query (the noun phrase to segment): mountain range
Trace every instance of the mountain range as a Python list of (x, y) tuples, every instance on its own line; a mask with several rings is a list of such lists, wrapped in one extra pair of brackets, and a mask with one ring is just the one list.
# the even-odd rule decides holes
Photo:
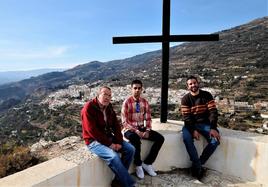
[[(79, 125), (79, 114), (78, 109), (74, 106), (67, 106), (60, 111), (51, 111), (44, 106), (39, 106), (40, 101), (50, 93), (69, 86), (74, 85), (92, 84), (98, 82), (98, 84), (107, 84), (111, 86), (123, 86), (130, 84), (131, 80), (137, 78), (142, 80), (145, 86), (160, 88), (161, 83), (161, 50), (157, 50), (128, 58), (106, 62), (93, 61), (62, 72), (52, 72), (48, 73), (9, 84), (0, 85), (0, 138), (7, 140), (12, 130), (31, 129), (29, 139), (37, 139), (36, 134), (42, 134), (45, 130), (55, 134), (55, 124), (65, 123), (60, 133), (62, 138), (77, 131)], [(257, 101), (268, 101), (267, 91), (268, 85), (268, 17), (263, 17), (239, 26), (218, 32), (220, 40), (211, 42), (187, 42), (170, 48), (169, 88), (185, 89), (185, 78), (192, 74), (197, 75), (201, 78), (203, 86), (206, 86), (221, 90), (221, 97), (233, 98), (237, 101), (246, 101), (252, 104)], [(74, 119), (69, 118), (72, 114), (77, 114)]]
[[(242, 25), (230, 29), (217, 32), (220, 37), (220, 41), (210, 42), (194, 42), (181, 44), (170, 49), (170, 68), (169, 72), (170, 76), (169, 87), (184, 87), (184, 83), (179, 83), (177, 79), (185, 77), (190, 74), (198, 75), (209, 81), (210, 86), (214, 86), (224, 89), (227, 95), (231, 90), (233, 96), (246, 98), (247, 97), (263, 99), (268, 98), (260, 93), (264, 92), (267, 86), (268, 42), (268, 17), (263, 17)], [(79, 84), (90, 83), (99, 80), (111, 80), (116, 84), (129, 84), (129, 79), (140, 78), (145, 82), (151, 86), (160, 87), (161, 78), (161, 50), (159, 50), (139, 55), (129, 58), (105, 62), (93, 61), (62, 72), (52, 72), (13, 83), (0, 86), (0, 111), (6, 110), (32, 96), (36, 96), (44, 95), (52, 91), (74, 84)], [(243, 76), (249, 77), (245, 80), (240, 78)], [(258, 87), (258, 92), (255, 91)]]
[(35, 77), (39, 75), (41, 75), (49, 72), (60, 71), (64, 71), (64, 69), (48, 68), (46, 69), (37, 69), (31, 70), (13, 71), (4, 71), (0, 72), (0, 85), (3, 84), (14, 82), (17, 82), (31, 77)]

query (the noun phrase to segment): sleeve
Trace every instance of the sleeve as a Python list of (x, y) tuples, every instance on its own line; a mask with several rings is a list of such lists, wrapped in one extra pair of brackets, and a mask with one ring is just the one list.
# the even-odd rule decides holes
[(151, 130), (152, 126), (151, 112), (149, 104), (146, 100), (145, 103), (145, 108), (144, 119), (146, 122), (146, 130), (149, 131)]
[(109, 147), (112, 143), (112, 141), (102, 132), (97, 128), (97, 118), (96, 114), (93, 114), (92, 109), (91, 111), (88, 105), (87, 105), (82, 109), (81, 114), (81, 115), (83, 134), (83, 138), (85, 139), (93, 137), (91, 138), (93, 138), (102, 144), (107, 146)]
[(208, 101), (207, 105), (209, 113), (209, 120), (211, 124), (211, 128), (214, 129), (218, 128), (217, 127), (218, 116), (218, 112), (217, 110), (215, 101), (210, 93), (208, 93)]
[(121, 118), (123, 127), (126, 129), (134, 132), (137, 129), (133, 127), (130, 122), (129, 117), (131, 114), (130, 115), (128, 111), (129, 111), (128, 99), (127, 101), (126, 99), (123, 103), (121, 111)]
[(115, 138), (114, 143), (121, 144), (122, 144), (123, 140), (123, 136), (121, 132), (121, 127), (116, 116), (116, 115), (115, 111), (111, 108), (112, 114), (112, 121), (114, 134)]
[(187, 98), (187, 94), (186, 96), (182, 98), (181, 103), (181, 111), (183, 118), (184, 123), (186, 128), (187, 128), (192, 134), (195, 129), (196, 131), (195, 125), (195, 121), (193, 116), (191, 112), (191, 106), (190, 106)]

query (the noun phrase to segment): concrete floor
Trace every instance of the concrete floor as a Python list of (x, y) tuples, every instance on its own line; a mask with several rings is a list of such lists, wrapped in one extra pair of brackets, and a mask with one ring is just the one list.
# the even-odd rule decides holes
[(135, 178), (137, 182), (137, 187), (261, 187), (262, 185), (254, 183), (246, 182), (244, 182), (238, 178), (231, 176), (222, 175), (221, 173), (211, 170), (207, 170), (205, 175), (203, 179), (199, 181), (191, 176), (188, 169), (174, 169), (173, 171), (167, 172), (158, 172), (158, 175), (155, 177), (150, 177), (149, 175), (145, 175), (145, 178), (142, 180), (133, 175)]

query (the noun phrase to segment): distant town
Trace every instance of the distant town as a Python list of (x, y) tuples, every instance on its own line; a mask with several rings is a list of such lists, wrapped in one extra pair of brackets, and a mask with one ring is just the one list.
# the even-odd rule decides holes
[[(235, 101), (237, 100), (221, 97), (221, 90), (205, 87), (201, 89), (211, 92), (210, 93), (214, 96), (220, 115), (219, 122), (220, 126), (221, 126), (233, 129), (263, 133), (267, 133), (268, 115), (268, 101), (259, 101), (255, 103), (251, 104), (247, 102)], [(83, 106), (87, 101), (95, 97), (97, 92), (99, 88), (98, 86), (95, 87), (91, 85), (74, 85), (70, 86), (66, 89), (62, 89), (52, 93), (45, 98), (41, 103), (44, 104), (48, 104), (50, 109), (55, 110), (60, 107), (66, 105), (70, 105), (74, 104)], [(177, 120), (181, 120), (179, 111), (181, 99), (188, 91), (181, 89), (176, 90), (174, 89), (169, 89), (168, 102), (169, 106), (176, 106), (174, 107), (169, 107), (168, 112), (170, 117)], [(149, 102), (151, 106), (159, 106), (157, 107), (152, 107), (152, 113), (153, 117), (158, 117), (160, 104), (161, 100), (161, 88), (145, 87), (143, 91), (143, 95)], [(131, 94), (130, 84), (125, 87), (112, 87), (112, 101), (115, 105), (120, 104)]]

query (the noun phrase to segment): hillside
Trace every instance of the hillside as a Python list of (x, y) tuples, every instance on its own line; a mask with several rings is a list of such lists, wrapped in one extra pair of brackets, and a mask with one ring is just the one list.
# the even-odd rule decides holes
[[(117, 60), (104, 63), (96, 61), (81, 65), (63, 72), (53, 72), (49, 73), (10, 84), (0, 86), (0, 138), (2, 143), (10, 139), (25, 144), (33, 142), (44, 136), (52, 138), (56, 140), (67, 136), (80, 134), (81, 129), (79, 118), (79, 111), (82, 106), (69, 104), (60, 108), (56, 111), (50, 109), (45, 105), (40, 105), (41, 100), (49, 94), (58, 90), (66, 88), (71, 85), (80, 85), (96, 83), (101, 84), (107, 83), (112, 86), (124, 86), (130, 83), (133, 78), (139, 78), (143, 80), (146, 86), (160, 88), (161, 66), (161, 51), (154, 51), (125, 59)], [(169, 84), (170, 88), (179, 89), (185, 89), (185, 77), (190, 74), (194, 74), (201, 77), (203, 85), (221, 90), (221, 97), (235, 98), (238, 101), (245, 101), (251, 103), (255, 102), (259, 100), (268, 101), (267, 90), (268, 84), (267, 80), (268, 48), (268, 16), (234, 28), (218, 32), (220, 36), (220, 41), (214, 42), (199, 42), (185, 43), (171, 48), (170, 55), (170, 79)], [(158, 109), (159, 105), (154, 107)]]
[[(255, 20), (247, 24), (219, 32), (220, 40), (213, 42), (197, 42), (187, 43), (171, 48), (170, 53), (170, 87), (185, 88), (184, 81), (183, 79), (190, 74), (193, 74), (201, 76), (206, 87), (207, 86), (222, 89), (227, 96), (240, 97), (245, 100), (268, 99), (265, 91), (268, 87), (268, 78), (267, 74), (268, 64), (268, 17), (264, 18)], [(121, 74), (120, 80), (125, 80), (130, 75), (138, 77), (143, 77), (150, 85), (155, 84), (160, 87), (160, 82), (159, 78), (161, 74), (161, 59), (159, 55), (153, 60), (149, 61), (141, 67), (125, 73)]]
[[(176, 81), (190, 74), (197, 74), (203, 77), (210, 85), (222, 88), (228, 96), (231, 90), (233, 96), (238, 97), (252, 99), (267, 99), (267, 94), (263, 94), (264, 90), (267, 89), (267, 73), (266, 75), (268, 60), (268, 36), (267, 32), (268, 22), (268, 17), (264, 17), (243, 25), (223, 31), (217, 32), (220, 36), (220, 41), (212, 42), (199, 42), (185, 43), (171, 48), (170, 53), (170, 87), (184, 87), (184, 83)], [(143, 78), (148, 85), (160, 86), (161, 64), (161, 51), (154, 51), (125, 59), (111, 61), (104, 63), (96, 61), (81, 65), (63, 72), (54, 72), (31, 78), (18, 82), (0, 86), (0, 112), (6, 110), (32, 96), (39, 97), (45, 95), (50, 92), (74, 84), (81, 84), (90, 83), (99, 80), (113, 80), (116, 84), (125, 85), (134, 77)], [(242, 80), (241, 77), (248, 77)]]
[(90, 83), (99, 80), (108, 80), (111, 76), (115, 76), (130, 69), (134, 69), (140, 67), (156, 55), (160, 56), (160, 52), (150, 52), (145, 54), (136, 56), (131, 58), (120, 60), (116, 60), (105, 63), (100, 62), (96, 61), (90, 62), (86, 64), (80, 65), (72, 69), (62, 72), (53, 72), (34, 77), (17, 82), (0, 86), (0, 113), (3, 112), (16, 105), (22, 103), (28, 98), (39, 98), (51, 92), (59, 89), (68, 87), (69, 85)]

